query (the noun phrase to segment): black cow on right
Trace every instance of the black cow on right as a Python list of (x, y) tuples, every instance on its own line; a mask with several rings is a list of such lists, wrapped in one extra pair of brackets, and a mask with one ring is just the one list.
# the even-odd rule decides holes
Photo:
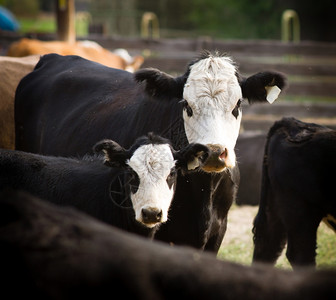
[(265, 149), (262, 174), (262, 183), (259, 210), (254, 222), (253, 232), (254, 236), (254, 247), (253, 262), (260, 261), (274, 264), (287, 243), (287, 249), (286, 256), (294, 269), (304, 265), (315, 265), (317, 229), (322, 219), (336, 230), (336, 213), (335, 182), (334, 171), (336, 167), (336, 131), (320, 125), (302, 122), (293, 118), (283, 118), (272, 126), (268, 134)]

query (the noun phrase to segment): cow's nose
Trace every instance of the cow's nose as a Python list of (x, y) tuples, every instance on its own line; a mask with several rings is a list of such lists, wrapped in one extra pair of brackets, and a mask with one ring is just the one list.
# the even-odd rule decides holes
[(224, 148), (224, 149), (220, 155), (219, 154), (219, 159), (221, 159), (225, 161), (226, 160), (228, 156), (228, 152), (227, 148)]
[(162, 210), (157, 208), (151, 207), (146, 207), (148, 208), (143, 208), (141, 212), (142, 212), (142, 217), (143, 223), (156, 223), (161, 221), (162, 217)]
[(227, 148), (217, 144), (209, 144), (207, 145), (211, 151), (209, 152), (211, 152), (208, 158), (203, 167), (202, 167), (204, 171), (209, 172), (221, 172), (227, 167), (233, 167), (233, 166), (229, 158), (229, 151)]

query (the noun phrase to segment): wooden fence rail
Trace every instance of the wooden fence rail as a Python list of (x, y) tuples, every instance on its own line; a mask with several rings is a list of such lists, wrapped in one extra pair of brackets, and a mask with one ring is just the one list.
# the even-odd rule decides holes
[[(146, 58), (143, 67), (153, 67), (169, 73), (181, 73), (185, 71), (188, 63), (193, 59), (204, 49), (212, 51), (217, 50), (232, 56), (237, 63), (242, 74), (246, 75), (267, 69), (277, 70), (287, 75), (289, 86), (285, 93), (288, 98), (298, 97), (303, 100), (307, 99), (336, 101), (336, 43), (309, 42), (305, 41), (298, 43), (284, 43), (280, 41), (260, 40), (219, 40), (208, 37), (201, 37), (194, 39), (154, 39), (109, 37), (98, 35), (92, 35), (86, 38), (95, 41), (104, 47), (110, 49), (125, 48), (132, 54), (144, 54)], [(22, 36), (1, 34), (0, 39), (0, 47), (4, 48)], [(34, 36), (43, 39), (54, 39), (54, 36)]]
[(280, 41), (274, 41), (252, 40), (247, 41), (235, 40), (217, 40), (207, 37), (201, 37), (197, 39), (135, 39), (97, 37), (93, 39), (105, 47), (110, 49), (122, 47), (127, 49), (131, 52), (144, 53), (149, 54), (143, 67), (154, 67), (170, 73), (181, 73), (185, 71), (187, 65), (198, 53), (204, 49), (212, 51), (217, 50), (228, 54), (233, 57), (239, 66), (240, 72), (244, 75), (252, 74), (261, 70), (270, 69), (277, 70), (286, 74), (289, 78), (289, 87), (286, 92), (286, 95), (320, 99), (323, 100), (336, 100), (336, 43), (325, 43), (304, 41), (299, 43), (284, 43)]

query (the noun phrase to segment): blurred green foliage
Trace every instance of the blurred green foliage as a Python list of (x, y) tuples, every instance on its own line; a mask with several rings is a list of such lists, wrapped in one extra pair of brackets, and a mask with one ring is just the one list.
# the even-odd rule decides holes
[[(301, 27), (301, 40), (330, 41), (336, 42), (336, 19), (334, 15), (336, 8), (336, 0), (319, 0), (318, 5), (314, 2), (302, 0), (182, 0), (75, 0), (76, 9), (88, 10), (92, 17), (91, 22), (104, 25), (108, 29), (107, 33), (125, 36), (140, 35), (140, 24), (143, 13), (149, 11), (153, 12), (159, 17), (161, 37), (196, 37), (202, 35), (207, 35), (215, 38), (238, 39), (281, 39), (281, 19), (283, 11), (287, 9), (295, 9), (299, 16)], [(56, 0), (0, 0), (0, 4), (8, 8), (18, 17), (36, 17), (39, 11), (54, 13)]]
[(40, 8), (40, 4), (39, 0), (0, 0), (0, 5), (3, 5), (18, 17), (23, 16), (35, 17), (38, 15)]
[(189, 16), (190, 19), (196, 28), (200, 28), (206, 32), (214, 32), (217, 36), (225, 38), (280, 38), (280, 32), (279, 28), (281, 17), (281, 11), (277, 6), (275, 1), (255, 0), (252, 5), (250, 0), (213, 0), (209, 1), (199, 0), (194, 0)]
[(280, 39), (281, 31), (281, 23), (282, 13), (287, 9), (292, 9), (296, 10), (299, 16), (301, 25), (301, 38), (307, 40), (336, 41), (336, 18), (333, 16), (336, 9), (336, 1), (332, 0), (319, 0), (318, 5), (316, 2), (303, 0), (256, 0), (252, 1), (246, 0), (185, 0), (181, 1), (177, 0), (137, 0), (136, 3), (138, 11), (153, 11), (158, 15), (163, 28), (176, 29), (189, 31), (189, 35), (210, 35), (214, 37), (224, 38), (241, 39)]

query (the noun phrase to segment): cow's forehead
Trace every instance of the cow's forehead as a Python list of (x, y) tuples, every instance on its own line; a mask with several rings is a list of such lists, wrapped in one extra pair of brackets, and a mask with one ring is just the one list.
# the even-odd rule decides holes
[[(210, 56), (197, 62), (190, 67), (190, 73), (186, 82), (183, 96), (194, 109), (198, 108), (201, 110), (210, 105), (218, 108), (230, 110), (234, 107), (238, 99), (242, 97), (241, 90), (236, 74), (237, 72), (236, 68), (232, 60), (228, 57), (214, 57)], [(209, 103), (209, 99), (213, 100)]]
[(149, 176), (156, 179), (164, 177), (165, 180), (167, 176), (170, 172), (170, 171), (175, 165), (174, 157), (173, 156), (170, 145), (166, 144), (146, 144), (148, 145), (143, 145), (136, 149), (131, 157), (128, 162), (128, 165), (137, 173), (140, 178), (145, 176)]
[(229, 78), (236, 75), (237, 70), (231, 58), (229, 57), (218, 57), (210, 56), (210, 57), (202, 59), (190, 66), (190, 73), (189, 78), (194, 78), (207, 76), (212, 77), (216, 77)]

